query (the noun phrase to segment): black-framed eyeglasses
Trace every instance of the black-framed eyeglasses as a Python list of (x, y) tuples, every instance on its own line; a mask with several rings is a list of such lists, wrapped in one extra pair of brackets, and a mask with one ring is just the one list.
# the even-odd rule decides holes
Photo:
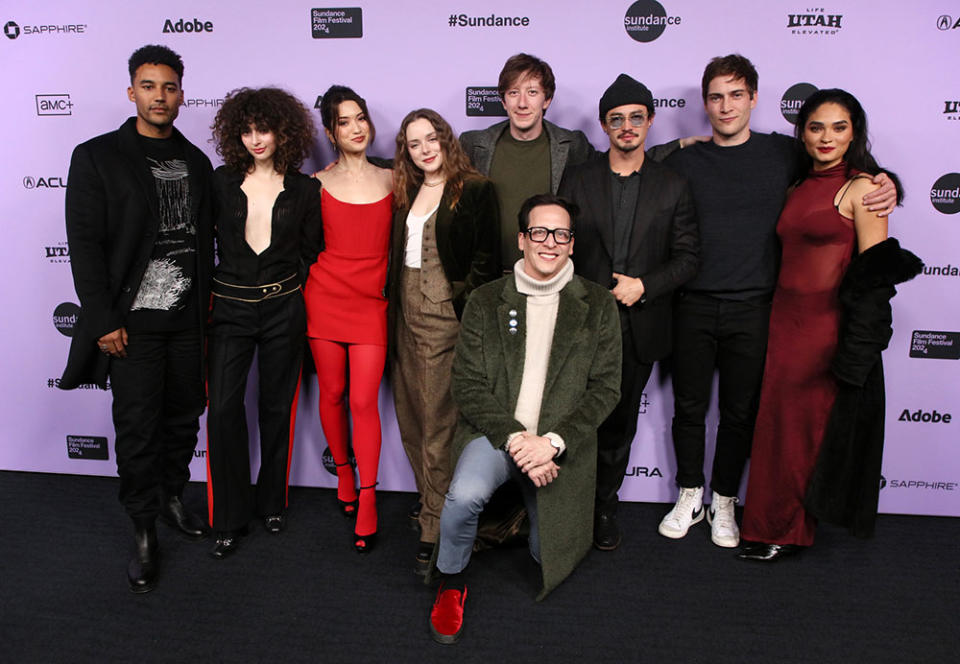
[[(629, 122), (634, 127), (638, 127), (643, 125), (647, 121), (648, 117), (645, 113), (639, 112), (629, 114)], [(624, 115), (616, 114), (611, 116), (607, 120), (607, 125), (614, 129), (618, 129), (622, 127), (627, 119)]]
[(557, 244), (568, 244), (572, 240), (574, 233), (570, 229), (562, 228), (551, 229), (544, 227), (530, 227), (524, 232), (532, 241), (538, 243), (545, 242), (548, 236), (552, 234)]

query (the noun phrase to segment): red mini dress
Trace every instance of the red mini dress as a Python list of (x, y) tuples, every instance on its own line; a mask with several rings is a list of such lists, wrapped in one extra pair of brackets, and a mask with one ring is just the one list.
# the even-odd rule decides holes
[(386, 317), (387, 303), (384, 293), (387, 272), (392, 214), (392, 193), (375, 203), (357, 204), (339, 201), (324, 188), (321, 199), (324, 239), (324, 249), (311, 267), (304, 291), (306, 307), (308, 337), (355, 344), (387, 345)]

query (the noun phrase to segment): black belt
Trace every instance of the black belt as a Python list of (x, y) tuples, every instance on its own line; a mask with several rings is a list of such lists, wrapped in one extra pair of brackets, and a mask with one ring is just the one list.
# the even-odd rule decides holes
[(251, 286), (245, 286), (226, 283), (214, 278), (213, 294), (218, 297), (240, 301), (255, 303), (289, 294), (301, 290), (298, 275), (296, 273), (276, 282)]

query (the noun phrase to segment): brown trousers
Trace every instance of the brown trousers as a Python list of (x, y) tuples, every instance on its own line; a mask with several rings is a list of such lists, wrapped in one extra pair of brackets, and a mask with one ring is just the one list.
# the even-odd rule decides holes
[(439, 532), (439, 518), (452, 473), (450, 450), (458, 416), (451, 392), (451, 371), (459, 325), (452, 304), (450, 287), (437, 258), (431, 220), (424, 229), (424, 251), (421, 269), (403, 268), (400, 286), (400, 314), (397, 321), (396, 338), (397, 344), (396, 361), (392, 377), (396, 414), (403, 445), (413, 470), (422, 505), (419, 519), (422, 542), (436, 542)]

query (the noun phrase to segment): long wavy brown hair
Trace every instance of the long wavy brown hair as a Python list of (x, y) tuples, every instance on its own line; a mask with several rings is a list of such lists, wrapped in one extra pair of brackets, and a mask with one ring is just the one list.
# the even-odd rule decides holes
[(437, 134), (443, 155), (442, 170), (450, 196), (450, 208), (455, 207), (462, 194), (465, 180), (472, 177), (482, 177), (471, 164), (449, 124), (435, 110), (422, 108), (410, 112), (403, 120), (396, 138), (396, 149), (393, 174), (394, 180), (394, 201), (397, 209), (405, 209), (411, 204), (410, 191), (423, 183), (424, 173), (413, 162), (407, 149), (406, 140), (406, 130), (411, 123), (419, 119), (424, 119), (431, 123)]
[(268, 87), (259, 89), (239, 88), (228, 93), (211, 126), (217, 153), (222, 157), (227, 167), (237, 172), (246, 173), (253, 167), (254, 159), (242, 143), (241, 136), (252, 124), (258, 131), (272, 131), (277, 145), (272, 161), (275, 171), (282, 174), (299, 169), (312, 148), (316, 133), (316, 129), (310, 113), (298, 99), (283, 89)]

